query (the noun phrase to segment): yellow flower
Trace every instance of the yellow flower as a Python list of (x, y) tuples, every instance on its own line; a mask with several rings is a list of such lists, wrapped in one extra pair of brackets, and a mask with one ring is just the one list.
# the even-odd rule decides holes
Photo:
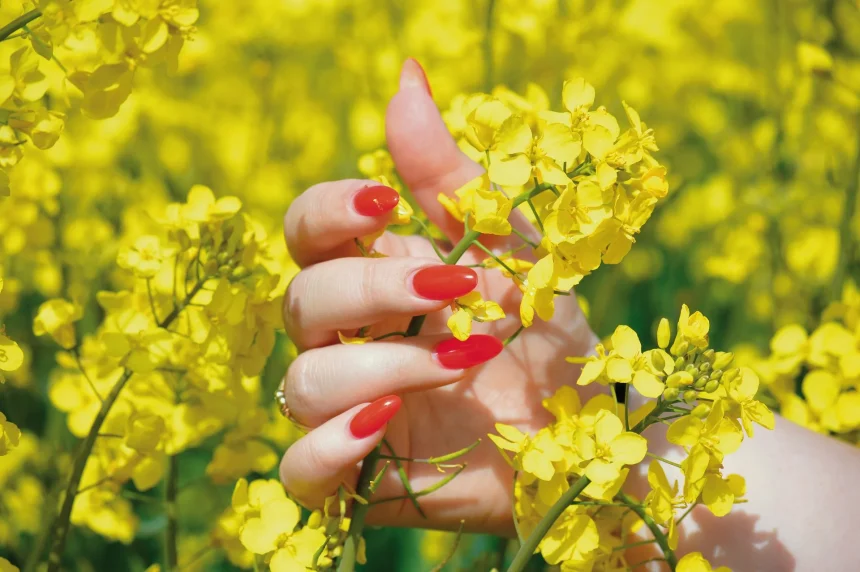
[(122, 268), (133, 271), (136, 277), (148, 279), (154, 277), (161, 268), (165, 260), (171, 257), (176, 253), (176, 249), (171, 247), (164, 247), (157, 236), (145, 235), (138, 238), (132, 246), (121, 249), (117, 257), (117, 264)]
[(710, 563), (704, 558), (700, 552), (693, 552), (686, 555), (679, 560), (676, 568), (676, 572), (732, 572), (729, 568), (724, 566), (720, 566), (715, 570), (711, 567)]
[[(23, 365), (24, 354), (19, 345), (14, 341), (0, 333), (0, 372), (11, 372), (15, 371)], [(4, 376), (0, 373), (0, 383), (6, 382)]]
[(660, 377), (672, 372), (672, 361), (663, 358), (662, 368), (657, 368), (653, 365), (654, 357), (661, 350), (653, 350), (645, 354), (641, 354), (641, 343), (636, 333), (627, 326), (619, 326), (612, 335), (611, 340), (613, 349), (607, 354), (602, 344), (597, 346), (597, 356), (587, 361), (577, 381), (577, 385), (588, 385), (595, 381), (605, 384), (612, 383), (632, 383), (635, 389), (644, 397), (659, 398), (666, 386)]
[[(774, 429), (775, 423), (774, 415), (765, 404), (755, 399), (759, 385), (759, 377), (750, 369), (743, 366), (738, 374), (727, 383), (727, 390), (731, 403), (730, 412), (741, 419), (744, 429), (749, 437), (753, 437), (753, 421), (768, 429)], [(735, 411), (739, 409), (739, 415)]]
[(469, 224), (472, 229), (481, 233), (504, 236), (509, 234), (513, 231), (508, 220), (512, 207), (512, 200), (499, 190), (493, 189), (488, 176), (484, 174), (470, 181), (454, 192), (460, 201), (456, 202), (444, 193), (439, 195), (438, 200), (452, 216), (461, 221), (465, 221), (465, 216), (469, 215)]
[(647, 451), (647, 440), (642, 436), (632, 432), (625, 432), (622, 421), (615, 414), (602, 409), (597, 415), (595, 421), (593, 438), (583, 434), (577, 443), (583, 458), (589, 461), (585, 469), (585, 475), (594, 482), (601, 483), (617, 479), (624, 466), (637, 464), (643, 459)]
[(717, 461), (721, 462), (726, 454), (730, 454), (738, 449), (743, 438), (742, 430), (724, 416), (723, 401), (716, 401), (705, 421), (691, 415), (686, 415), (675, 421), (670, 425), (667, 431), (667, 439), (674, 444), (692, 448), (697, 446)]
[(142, 454), (151, 454), (157, 449), (159, 444), (166, 433), (165, 422), (163, 418), (157, 415), (144, 413), (134, 413), (128, 417), (125, 441), (126, 446)]
[(73, 323), (81, 319), (83, 315), (81, 308), (76, 305), (61, 299), (54, 299), (45, 302), (40, 306), (34, 321), (34, 332), (36, 336), (49, 335), (63, 348), (70, 349), (76, 345), (75, 329)]
[(553, 254), (547, 254), (538, 261), (528, 272), (523, 295), (520, 305), (520, 316), (523, 326), (528, 327), (532, 325), (535, 313), (544, 321), (550, 320), (554, 313), (555, 290), (569, 292), (584, 277), (561, 257)]
[(267, 501), (261, 505), (259, 516), (248, 518), (242, 528), (240, 538), (244, 546), (249, 550), (257, 554), (267, 554), (278, 549), (281, 541), (280, 537), (291, 535), (299, 523), (300, 511), (296, 503), (286, 497)]
[[(541, 430), (532, 438), (511, 426), (498, 423), (494, 426), (500, 435), (489, 434), (490, 438), (512, 466), (544, 481), (549, 481), (555, 472), (554, 463), (561, 460), (564, 456), (564, 452), (548, 430)], [(512, 460), (504, 451), (510, 451), (516, 453)]]
[(614, 211), (613, 217), (605, 219), (589, 239), (590, 243), (597, 247), (603, 253), (602, 258), (606, 264), (619, 264), (629, 251), (635, 241), (635, 237), (640, 231), (645, 222), (650, 218), (658, 199), (643, 193), (631, 198), (623, 189), (618, 191), (613, 207)]
[(687, 305), (683, 303), (678, 323), (678, 338), (688, 341), (691, 345), (700, 348), (705, 348), (708, 344), (709, 322), (708, 318), (703, 315), (698, 311), (691, 315)]
[(242, 207), (241, 201), (235, 197), (224, 197), (216, 200), (213, 191), (208, 187), (201, 185), (195, 185), (190, 189), (186, 204), (181, 207), (181, 214), (184, 219), (192, 222), (203, 223), (225, 220), (235, 215)]
[(539, 550), (549, 564), (557, 564), (564, 561), (575, 560), (585, 560), (599, 547), (600, 537), (596, 524), (591, 517), (578, 511), (576, 506), (567, 507), (555, 522), (547, 534), (539, 544)]
[(483, 300), (479, 292), (471, 292), (465, 296), (455, 299), (453, 303), (454, 311), (447, 321), (447, 326), (458, 340), (467, 340), (471, 333), (471, 327), (472, 321), (483, 322), (496, 321), (504, 318), (505, 314), (500, 305), (495, 302)]
[(522, 117), (517, 116), (505, 124), (499, 134), (498, 154), (492, 157), (488, 172), (489, 180), (500, 185), (518, 187), (536, 178), (540, 182), (544, 182), (560, 185), (570, 184), (570, 179), (562, 168), (551, 156), (562, 154), (576, 157), (571, 153), (575, 150), (563, 137), (564, 127), (553, 124), (547, 124), (541, 134), (535, 137), (531, 129)]
[(831, 55), (824, 48), (808, 42), (799, 42), (796, 48), (798, 64), (801, 70), (808, 72), (829, 72), (833, 66), (833, 60)]
[(667, 535), (669, 547), (674, 550), (678, 548), (679, 532), (677, 528), (674, 509), (678, 499), (678, 486), (676, 481), (670, 486), (660, 462), (655, 460), (650, 464), (647, 479), (652, 490), (647, 495), (644, 502), (655, 522), (667, 526)]
[(727, 516), (736, 500), (742, 497), (745, 493), (745, 479), (739, 475), (733, 474), (724, 478), (717, 472), (705, 474), (704, 481), (700, 486), (702, 501), (716, 517)]
[(267, 499), (261, 504), (259, 515), (247, 519), (241, 529), (240, 540), (247, 549), (256, 554), (266, 554), (273, 553), (269, 564), (272, 572), (302, 572), (313, 567), (314, 557), (328, 540), (322, 529), (306, 527), (296, 531), (300, 516), (300, 510), (296, 503), (285, 497)]
[(0, 411), (0, 456), (6, 455), (11, 450), (18, 446), (21, 435), (19, 428), (13, 423), (8, 421), (5, 415)]

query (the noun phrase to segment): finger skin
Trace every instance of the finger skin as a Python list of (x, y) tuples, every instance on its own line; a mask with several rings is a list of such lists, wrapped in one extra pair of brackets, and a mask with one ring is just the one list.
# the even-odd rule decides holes
[(298, 355), (290, 365), (284, 383), (284, 396), (292, 417), (305, 426), (315, 427), (356, 404), (373, 400), (386, 395), (407, 393), (435, 388), (461, 380), (468, 370), (444, 368), (434, 357), (433, 348), (441, 341), (451, 336), (422, 336), (422, 337), (391, 341), (382, 341), (359, 345), (337, 345), (313, 349)]
[(389, 220), (389, 216), (364, 216), (355, 209), (354, 200), (357, 193), (366, 187), (379, 186), (378, 182), (368, 180), (348, 179), (317, 184), (298, 196), (289, 207), (284, 220), (284, 233), (289, 253), (300, 267), (305, 267), (313, 263), (343, 256), (354, 256), (359, 254), (353, 239), (377, 232), (385, 228)]
[[(463, 224), (452, 217), (438, 202), (439, 193), (453, 196), (455, 191), (473, 179), (485, 173), (485, 169), (462, 152), (451, 135), (426, 85), (426, 76), (418, 63), (410, 59), (403, 64), (400, 91), (390, 100), (386, 116), (386, 133), (387, 143), (398, 172), (429, 219), (439, 227), (451, 241), (457, 241), (463, 234)], [(521, 212), (514, 210), (509, 219), (512, 225), (525, 234), (539, 240), (541, 236)], [(487, 246), (504, 249), (519, 245), (519, 240), (514, 237), (486, 237), (482, 240)]]
[(307, 349), (333, 343), (337, 340), (337, 331), (347, 331), (378, 322), (388, 317), (422, 315), (442, 309), (449, 304), (448, 300), (429, 300), (416, 294), (411, 285), (413, 277), (420, 269), (441, 265), (437, 259), (409, 257), (365, 258), (352, 257), (322, 262), (300, 272), (293, 279), (287, 290), (284, 300), (285, 327), (288, 335), (300, 348)]
[(356, 438), (350, 431), (349, 424), (356, 415), (369, 404), (365, 403), (354, 407), (314, 429), (289, 447), (282, 459), (280, 467), (280, 476), (286, 490), (306, 507), (321, 507), (326, 497), (332, 495), (343, 481), (354, 485), (357, 473), (356, 465), (380, 443), (385, 433), (385, 427), (364, 438)]
[[(456, 144), (444, 123), (437, 107), (427, 89), (418, 82), (401, 82), (401, 90), (390, 100), (386, 116), (386, 135), (388, 146), (399, 174), (425, 213), (452, 241), (462, 236), (462, 224), (454, 219), (446, 212), (437, 199), (439, 193), (449, 194), (484, 172), (484, 168), (467, 157)], [(417, 73), (409, 68), (414, 64), (407, 61), (402, 74)]]

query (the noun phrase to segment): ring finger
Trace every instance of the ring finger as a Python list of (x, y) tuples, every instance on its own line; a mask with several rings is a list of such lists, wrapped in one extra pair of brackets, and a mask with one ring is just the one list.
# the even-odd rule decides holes
[(493, 336), (476, 334), (463, 341), (447, 336), (430, 336), (393, 341), (374, 342), (362, 345), (338, 345), (314, 349), (299, 355), (289, 367), (284, 383), (284, 397), (291, 417), (303, 425), (314, 427), (360, 403), (373, 401), (382, 396), (431, 389), (463, 379), (467, 370), (486, 362), (499, 354), (503, 348), (502, 342)]

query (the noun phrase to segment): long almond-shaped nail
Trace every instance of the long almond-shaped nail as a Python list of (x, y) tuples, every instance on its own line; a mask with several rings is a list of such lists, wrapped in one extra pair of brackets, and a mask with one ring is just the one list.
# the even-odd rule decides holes
[(383, 215), (392, 211), (399, 204), (400, 197), (395, 189), (382, 185), (376, 185), (363, 188), (357, 192), (353, 199), (353, 205), (357, 213), (365, 216), (374, 217)]
[(503, 350), (504, 346), (502, 342), (494, 336), (476, 334), (463, 341), (453, 338), (444, 340), (435, 346), (433, 353), (439, 363), (447, 369), (466, 369), (484, 363), (497, 356)]
[(406, 89), (417, 88), (423, 89), (426, 93), (432, 97), (432, 91), (426, 73), (420, 63), (413, 58), (408, 58), (404, 63), (401, 71), (400, 80), (400, 90)]
[(440, 265), (422, 268), (412, 276), (412, 288), (417, 295), (430, 300), (451, 300), (469, 293), (477, 286), (478, 280), (476, 272), (470, 268), (454, 265)]
[(349, 428), (354, 437), (358, 439), (362, 439), (374, 434), (387, 424), (394, 416), (399, 409), (402, 403), (401, 398), (395, 395), (391, 395), (376, 400), (357, 413), (350, 423)]

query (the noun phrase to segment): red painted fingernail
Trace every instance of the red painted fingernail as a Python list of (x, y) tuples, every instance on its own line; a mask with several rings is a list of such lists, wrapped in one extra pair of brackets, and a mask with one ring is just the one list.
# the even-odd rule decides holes
[(470, 268), (454, 265), (439, 265), (424, 268), (415, 273), (412, 278), (412, 287), (417, 295), (430, 300), (450, 300), (464, 295), (475, 289), (478, 281), (476, 272)]
[(424, 89), (432, 98), (432, 91), (425, 71), (419, 62), (415, 59), (410, 57), (404, 62), (401, 73), (400, 80), (400, 89), (418, 87)]
[(354, 207), (357, 212), (362, 215), (372, 217), (383, 215), (393, 210), (399, 202), (400, 197), (396, 190), (386, 186), (380, 185), (362, 188), (355, 196), (353, 200)]
[(493, 336), (476, 334), (463, 341), (453, 338), (445, 340), (437, 344), (433, 351), (436, 358), (443, 367), (450, 369), (466, 369), (484, 363), (497, 356), (503, 350), (504, 346), (500, 340)]
[(367, 437), (377, 432), (391, 420), (400, 408), (402, 401), (396, 394), (378, 399), (367, 406), (356, 414), (350, 423), (349, 428), (354, 437), (360, 439)]

